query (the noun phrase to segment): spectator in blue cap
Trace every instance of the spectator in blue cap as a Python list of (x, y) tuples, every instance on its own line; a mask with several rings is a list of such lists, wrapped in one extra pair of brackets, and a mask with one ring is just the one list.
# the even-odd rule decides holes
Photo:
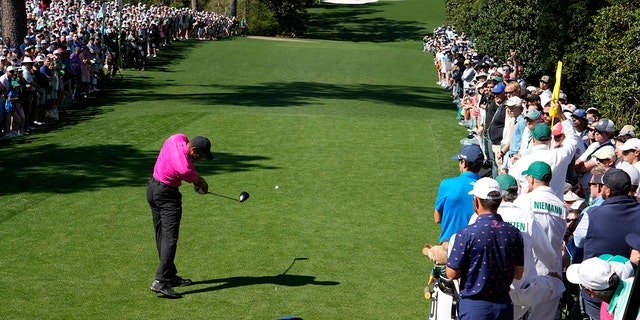
[(472, 200), (473, 196), (468, 194), (471, 190), (474, 183), (481, 177), (478, 173), (482, 167), (485, 159), (481, 149), (478, 145), (464, 145), (459, 154), (452, 157), (453, 160), (458, 160), (461, 176), (444, 179), (440, 184), (435, 205), (434, 218), (435, 223), (442, 225), (442, 231), (439, 239), (439, 243), (448, 241), (450, 237), (462, 227), (467, 225), (471, 216), (474, 213)]
[(587, 114), (584, 109), (576, 109), (573, 113), (572, 117), (574, 125), (575, 130), (579, 140), (583, 142), (584, 146), (587, 147), (590, 143), (588, 123), (586, 116)]

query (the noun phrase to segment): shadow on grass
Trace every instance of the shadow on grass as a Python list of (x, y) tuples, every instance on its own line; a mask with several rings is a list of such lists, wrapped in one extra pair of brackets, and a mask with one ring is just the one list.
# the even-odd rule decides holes
[[(169, 46), (159, 48), (159, 53), (160, 55), (154, 58), (150, 57), (147, 57), (146, 69), (148, 70), (164, 72), (167, 71), (179, 61), (183, 60), (190, 55), (192, 50), (200, 46), (204, 45), (204, 42), (195, 40), (188, 40), (186, 41), (175, 41)], [(127, 70), (123, 71), (126, 73)]]
[[(24, 193), (68, 193), (126, 186), (145, 186), (152, 174), (158, 151), (148, 152), (142, 152), (129, 145), (103, 145), (76, 147), (65, 147), (55, 144), (47, 144), (26, 152), (13, 152), (9, 150), (0, 150), (0, 155), (3, 159), (0, 174), (3, 178), (0, 188), (0, 196), (9, 194)], [(239, 155), (228, 153), (217, 152), (215, 161), (199, 161), (196, 165), (198, 172), (204, 175), (212, 175), (229, 172), (240, 172), (252, 170), (266, 170), (277, 169), (277, 167), (261, 165), (259, 162), (270, 158), (262, 156)], [(19, 212), (0, 212), (0, 224)], [(28, 143), (28, 139), (16, 139), (20, 143)]]
[(199, 85), (207, 92), (211, 85), (174, 84), (176, 90), (166, 93), (159, 93), (154, 90), (149, 90), (150, 84), (133, 81), (122, 86), (126, 88), (147, 90), (125, 91), (111, 98), (112, 104), (119, 101), (174, 100), (184, 100), (194, 104), (217, 105), (235, 105), (249, 107), (290, 107), (310, 105), (316, 105), (318, 101), (330, 99), (379, 102), (400, 107), (408, 107), (438, 109), (452, 109), (452, 101), (443, 95), (443, 90), (439, 88), (430, 88), (414, 86), (357, 84), (351, 85), (342, 85), (314, 82), (271, 82), (258, 85), (215, 85), (218, 89), (225, 92), (179, 94), (181, 86), (192, 88)]
[(393, 20), (382, 17), (370, 17), (371, 15), (381, 13), (385, 10), (380, 8), (391, 3), (377, 2), (368, 4), (354, 5), (339, 5), (324, 3), (315, 7), (311, 13), (304, 38), (357, 42), (371, 42), (378, 43), (420, 39), (422, 34), (429, 32), (424, 27), (424, 23), (419, 21), (403, 21)]
[(315, 276), (295, 275), (290, 275), (286, 273), (294, 266), (297, 261), (304, 261), (309, 259), (307, 258), (295, 258), (284, 272), (275, 276), (266, 276), (252, 277), (248, 276), (240, 277), (232, 277), (199, 281), (193, 282), (193, 285), (209, 284), (220, 284), (214, 286), (182, 292), (183, 295), (188, 294), (200, 293), (219, 290), (239, 287), (252, 285), (267, 284), (273, 284), (283, 286), (297, 287), (298, 286), (313, 285), (330, 286), (339, 285), (339, 282), (331, 281), (317, 281)]
[(182, 292), (183, 295), (190, 294), (201, 293), (245, 286), (265, 284), (272, 284), (282, 286), (296, 287), (300, 286), (311, 285), (332, 286), (341, 284), (339, 282), (331, 281), (317, 281), (315, 276), (281, 274), (274, 276), (259, 276), (255, 277), (247, 276), (232, 277), (199, 281), (195, 281), (192, 285), (214, 284), (218, 285)]
[[(0, 195), (25, 192), (46, 192), (67, 193), (125, 186), (143, 186), (151, 176), (158, 151), (148, 152), (143, 152), (129, 145), (103, 145), (76, 147), (65, 147), (55, 144), (47, 144), (25, 153), (7, 151), (3, 160), (3, 165), (0, 171), (4, 181), (0, 186)], [(196, 165), (199, 172), (209, 175), (230, 172), (239, 172), (260, 169), (278, 169), (274, 167), (256, 163), (270, 158), (262, 156), (251, 156), (217, 152), (215, 160), (211, 162), (199, 161)], [(13, 140), (22, 143), (28, 143), (27, 139)]]

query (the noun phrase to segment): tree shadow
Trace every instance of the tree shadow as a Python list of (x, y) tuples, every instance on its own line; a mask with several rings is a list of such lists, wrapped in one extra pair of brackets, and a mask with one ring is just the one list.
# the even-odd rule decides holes
[[(415, 86), (359, 84), (349, 85), (340, 85), (327, 83), (299, 81), (295, 82), (270, 82), (257, 85), (230, 85), (218, 84), (215, 86), (223, 92), (203, 93), (193, 93), (179, 94), (181, 90), (177, 89), (170, 93), (157, 93), (153, 90), (149, 90), (150, 83), (143, 83), (133, 80), (122, 87), (133, 89), (148, 89), (142, 90), (125, 91), (111, 98), (111, 103), (117, 103), (121, 101), (148, 100), (185, 100), (194, 104), (217, 105), (234, 105), (246, 107), (288, 107), (316, 105), (318, 101), (329, 99), (381, 102), (385, 104), (401, 107), (408, 107), (438, 109), (451, 109), (452, 104), (448, 98), (443, 95), (441, 88), (431, 88)], [(210, 90), (211, 85), (191, 84), (172, 84), (176, 89), (182, 86), (191, 88), (201, 86), (205, 92)]]
[(275, 276), (244, 276), (232, 277), (199, 281), (195, 281), (192, 285), (215, 284), (219, 284), (199, 289), (198, 289), (181, 292), (182, 295), (201, 293), (245, 286), (265, 284), (272, 284), (282, 286), (296, 287), (308, 285), (335, 286), (341, 283), (334, 281), (318, 281), (315, 276), (281, 274), (280, 274)]
[[(151, 177), (158, 151), (141, 151), (130, 145), (105, 144), (92, 146), (68, 147), (57, 144), (45, 144), (26, 151), (16, 152), (10, 148), (0, 148), (0, 156), (3, 160), (0, 169), (0, 175), (3, 180), (0, 186), (0, 196), (19, 193), (69, 193), (127, 186), (144, 186)], [(212, 175), (223, 173), (257, 170), (269, 170), (278, 169), (277, 167), (264, 165), (260, 163), (271, 158), (257, 155), (240, 155), (231, 153), (217, 152), (215, 161), (211, 162), (202, 161), (197, 164), (197, 169), (201, 174)], [(15, 212), (0, 212), (0, 223), (15, 215)], [(14, 139), (15, 143), (30, 143), (30, 138)]]
[(203, 41), (191, 40), (185, 41), (174, 41), (168, 46), (162, 47), (158, 49), (160, 54), (156, 57), (147, 57), (146, 69), (148, 70), (164, 72), (169, 71), (178, 62), (188, 57), (194, 49), (205, 44)]
[[(28, 152), (13, 152), (10, 157), (3, 158), (3, 165), (0, 171), (4, 181), (0, 186), (0, 195), (13, 193), (26, 192), (36, 193), (41, 192), (72, 193), (79, 191), (95, 190), (108, 187), (114, 187), (144, 185), (152, 173), (158, 151), (141, 151), (129, 145), (105, 145), (78, 147), (66, 147), (56, 144), (46, 144)], [(202, 161), (197, 164), (198, 171), (207, 175), (254, 170), (267, 170), (278, 169), (277, 167), (263, 165), (259, 163), (270, 158), (263, 156), (239, 155), (230, 153), (216, 152), (216, 160), (212, 163)], [(37, 183), (27, 183), (30, 181), (37, 181)]]
[(405, 21), (393, 20), (381, 17), (371, 17), (371, 15), (383, 12), (380, 8), (391, 4), (384, 2), (376, 2), (367, 4), (351, 5), (340, 5), (324, 3), (314, 7), (316, 11), (311, 14), (307, 26), (307, 31), (304, 36), (305, 38), (356, 42), (370, 42), (379, 43), (406, 40), (415, 40), (417, 36), (428, 32), (421, 21)]

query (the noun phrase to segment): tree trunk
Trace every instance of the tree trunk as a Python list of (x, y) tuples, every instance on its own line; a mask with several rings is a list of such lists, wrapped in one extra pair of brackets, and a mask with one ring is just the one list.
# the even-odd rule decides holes
[(233, 17), (237, 17), (237, 0), (230, 0), (230, 16)]
[(191, 0), (191, 4), (192, 8), (193, 11), (197, 11), (198, 9), (198, 1), (196, 0)]
[(5, 0), (0, 0), (0, 3), (2, 7), (2, 33), (3, 39), (9, 38), (13, 46), (18, 46), (23, 43), (23, 39), (27, 32), (26, 11), (26, 6), (25, 1)]

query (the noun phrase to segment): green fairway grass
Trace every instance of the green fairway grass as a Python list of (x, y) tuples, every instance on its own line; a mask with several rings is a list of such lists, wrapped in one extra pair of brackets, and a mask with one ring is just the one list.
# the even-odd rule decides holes
[[(433, 221), (433, 205), (440, 179), (457, 174), (457, 165), (449, 157), (458, 152), (466, 131), (455, 120), (455, 108), (446, 92), (437, 86), (432, 58), (420, 50), (422, 36), (444, 20), (443, 1), (406, 0), (386, 1), (359, 6), (322, 5), (311, 10), (312, 23), (305, 41), (278, 41), (255, 38), (238, 38), (212, 42), (184, 41), (160, 53), (145, 72), (126, 70), (99, 93), (64, 113), (61, 120), (30, 136), (0, 141), (0, 257), (0, 311), (2, 319), (274, 319), (287, 314), (306, 319), (426, 319), (429, 305), (422, 295), (432, 263), (420, 252), (424, 242), (436, 243), (440, 228)], [(215, 160), (195, 163), (199, 172), (208, 182), (211, 191), (235, 198), (244, 190), (252, 197), (243, 203), (211, 195), (197, 195), (188, 184), (182, 186), (184, 212), (176, 261), (180, 275), (194, 279), (195, 285), (176, 289), (185, 296), (177, 301), (160, 298), (149, 290), (158, 263), (152, 223), (145, 190), (158, 152), (166, 137), (179, 132), (210, 137)]]

